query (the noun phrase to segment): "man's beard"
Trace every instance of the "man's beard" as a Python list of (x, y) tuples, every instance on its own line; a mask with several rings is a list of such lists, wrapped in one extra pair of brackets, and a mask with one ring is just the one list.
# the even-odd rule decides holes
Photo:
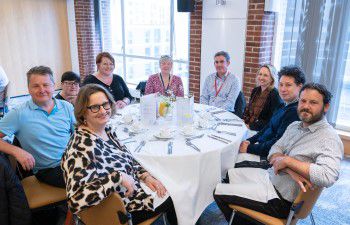
[[(305, 109), (298, 110), (298, 115), (301, 121), (309, 124), (313, 124), (319, 121), (323, 118), (324, 114), (324, 106), (321, 111), (315, 114), (312, 114), (309, 110)], [(302, 112), (306, 112), (310, 114), (312, 116), (308, 117), (303, 117), (301, 116)]]

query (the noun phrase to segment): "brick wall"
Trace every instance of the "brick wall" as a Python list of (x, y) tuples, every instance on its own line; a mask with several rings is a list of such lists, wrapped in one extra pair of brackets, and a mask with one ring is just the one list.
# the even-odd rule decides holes
[(202, 22), (202, 2), (196, 2), (195, 11), (191, 13), (190, 18), (190, 52), (189, 75), (190, 73), (189, 82), (189, 91), (193, 93), (194, 95), (195, 102), (199, 102), (200, 90), (200, 77), (201, 55), (201, 44)]
[(267, 63), (271, 63), (272, 50), (273, 42), (275, 13), (269, 12), (264, 12), (264, 0), (249, 0), (246, 39), (244, 70), (243, 86), (243, 90), (247, 100), (249, 100), (250, 95), (251, 91), (255, 86), (256, 82), (256, 74), (260, 65)]
[(75, 14), (76, 23), (77, 39), (78, 51), (79, 65), (79, 69), (81, 77), (83, 78), (87, 75), (92, 73), (96, 71), (95, 66), (95, 58), (98, 53), (101, 52), (101, 39), (98, 25), (95, 21), (95, 15), (94, 0), (74, 0)]

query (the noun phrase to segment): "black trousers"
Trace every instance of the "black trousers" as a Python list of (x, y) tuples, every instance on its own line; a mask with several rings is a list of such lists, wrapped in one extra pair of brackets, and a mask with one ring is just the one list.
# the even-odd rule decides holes
[(161, 213), (166, 213), (166, 218), (167, 216), (168, 222), (172, 225), (177, 225), (177, 219), (175, 210), (172, 199), (169, 197), (168, 197), (165, 202), (164, 202), (153, 211), (145, 211), (147, 210), (137, 211), (131, 212), (133, 225), (134, 224), (138, 224), (141, 223), (146, 220), (151, 218)]
[(36, 178), (40, 181), (56, 187), (65, 188), (65, 184), (63, 176), (63, 172), (60, 166), (57, 166), (57, 167), (40, 170), (35, 174)]
[[(227, 221), (229, 221), (233, 212), (233, 210), (227, 205), (232, 204), (237, 205), (257, 211), (261, 212), (268, 215), (279, 218), (287, 218), (291, 207), (292, 203), (281, 198), (281, 199), (277, 198), (269, 200), (267, 203), (264, 203), (244, 198), (238, 196), (220, 195), (215, 195), (214, 193), (214, 198), (218, 206), (223, 213)], [(261, 223), (254, 222), (250, 219), (241, 215), (239, 213), (234, 215), (234, 219), (232, 224), (236, 225), (245, 224), (259, 224)], [(280, 196), (278, 192), (276, 193)]]

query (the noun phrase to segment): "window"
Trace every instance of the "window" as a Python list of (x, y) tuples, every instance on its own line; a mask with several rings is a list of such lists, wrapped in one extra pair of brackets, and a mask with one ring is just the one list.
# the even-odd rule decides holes
[(306, 74), (307, 78), (307, 82), (313, 81), (326, 85), (333, 95), (331, 107), (327, 114), (334, 114), (327, 118), (330, 122), (335, 123), (336, 127), (340, 129), (350, 130), (350, 118), (348, 115), (350, 111), (350, 103), (349, 99), (350, 93), (350, 49), (349, 45), (350, 41), (350, 17), (347, 12), (350, 6), (350, 2), (335, 0), (316, 1), (306, 0), (281, 0), (281, 7), (276, 17), (275, 40), (273, 62), (277, 69), (290, 64), (295, 64), (301, 66)]
[(173, 70), (174, 74), (181, 76), (184, 84), (185, 92), (188, 92), (189, 60), (189, 13), (177, 13), (177, 0), (149, 0), (145, 1), (133, 0), (110, 0), (110, 7), (100, 8), (103, 10), (100, 15), (103, 50), (111, 53), (116, 58), (116, 67), (115, 72), (123, 77), (126, 82), (130, 84), (138, 84), (140, 81), (147, 80), (149, 75), (159, 72), (159, 66), (158, 62), (160, 55), (168, 54), (172, 56), (174, 61)]

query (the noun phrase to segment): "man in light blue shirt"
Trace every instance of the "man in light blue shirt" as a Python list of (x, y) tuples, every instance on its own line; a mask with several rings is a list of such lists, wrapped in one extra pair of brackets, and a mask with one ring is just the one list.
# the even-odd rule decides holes
[(54, 83), (53, 74), (50, 68), (43, 66), (39, 66), (31, 68), (27, 73), (28, 90), (32, 98), (23, 104), (9, 112), (0, 122), (0, 137), (15, 135), (19, 141), (22, 148), (17, 147), (0, 140), (0, 151), (15, 157), (17, 161), (21, 164), (24, 170), (32, 170), (38, 179), (51, 185), (61, 187), (65, 187), (60, 164), (61, 158), (74, 128), (75, 119), (72, 105), (64, 100), (53, 99), (54, 87)]
[(203, 104), (210, 105), (227, 110), (227, 111), (234, 112), (235, 103), (241, 89), (241, 85), (238, 77), (228, 71), (228, 67), (230, 64), (230, 57), (228, 53), (224, 51), (220, 51), (215, 54), (214, 59), (214, 65), (216, 69), (216, 73), (211, 74), (206, 78), (202, 92), (200, 98), (200, 103)]

